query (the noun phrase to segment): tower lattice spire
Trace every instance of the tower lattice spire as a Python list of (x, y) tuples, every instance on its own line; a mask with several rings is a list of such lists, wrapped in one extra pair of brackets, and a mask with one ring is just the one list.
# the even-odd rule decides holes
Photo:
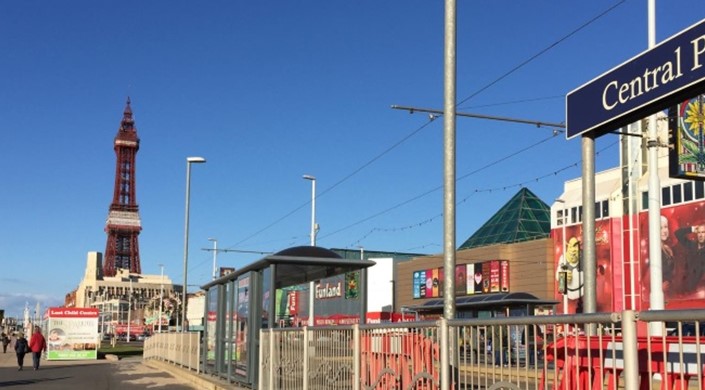
[(122, 119), (114, 143), (114, 148), (116, 155), (115, 183), (112, 203), (111, 203), (105, 229), (108, 236), (107, 240), (103, 270), (104, 276), (115, 276), (117, 268), (128, 269), (132, 273), (141, 273), (138, 239), (141, 228), (141, 224), (136, 197), (135, 178), (136, 167), (135, 163), (136, 154), (139, 149), (139, 140), (132, 115), (131, 102), (128, 96)]

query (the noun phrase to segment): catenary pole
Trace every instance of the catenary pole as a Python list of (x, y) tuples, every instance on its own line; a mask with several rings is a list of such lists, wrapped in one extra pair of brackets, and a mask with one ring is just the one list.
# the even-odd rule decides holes
[[(455, 185), (456, 179), (456, 56), (457, 9), (455, 0), (445, 0), (444, 90), (444, 230), (443, 234), (444, 242), (444, 315), (441, 335), (447, 335), (448, 330), (447, 321), (454, 319), (456, 307), (455, 302), (455, 280), (454, 276), (456, 261), (455, 243), (456, 227), (455, 201), (456, 189)], [(454, 338), (449, 338), (453, 341), (442, 343), (441, 356), (441, 384), (443, 390), (450, 389), (451, 377), (455, 372), (457, 353), (455, 355)]]
[[(648, 117), (648, 138), (647, 142), (648, 154), (648, 207), (649, 253), (650, 291), (650, 310), (664, 310), (664, 297), (662, 288), (662, 264), (660, 231), (661, 187), (658, 169), (658, 152), (660, 143), (658, 139), (655, 114)], [(648, 44), (649, 50), (655, 46), (655, 0), (648, 0)], [(651, 335), (662, 335), (662, 322), (651, 322)]]

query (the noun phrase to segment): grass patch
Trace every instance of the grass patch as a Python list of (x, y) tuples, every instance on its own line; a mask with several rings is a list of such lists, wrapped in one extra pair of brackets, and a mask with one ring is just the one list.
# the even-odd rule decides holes
[(143, 356), (143, 346), (138, 346), (116, 345), (115, 347), (107, 346), (99, 348), (98, 353), (98, 359), (104, 359), (106, 354), (112, 354), (117, 356), (121, 358), (129, 356)]

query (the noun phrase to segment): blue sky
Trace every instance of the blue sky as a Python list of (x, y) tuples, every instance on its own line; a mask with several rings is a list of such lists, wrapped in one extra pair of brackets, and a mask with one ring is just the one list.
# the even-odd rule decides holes
[[(204, 156), (209, 162), (192, 167), (189, 284), (199, 285), (209, 280), (212, 264), (209, 237), (217, 237), (219, 248), (268, 252), (309, 243), (311, 185), (301, 175), (317, 176), (318, 245), (326, 247), (434, 253), (442, 249), (442, 120), (390, 109), (393, 104), (443, 109), (443, 2), (415, 0), (313, 2), (177, 1), (121, 2), (12, 0), (0, 3), (0, 112), (5, 166), (0, 173), (0, 265), (0, 306), (15, 316), (24, 304), (56, 305), (82, 278), (88, 251), (105, 251), (104, 227), (113, 190), (115, 163), (113, 140), (129, 95), (141, 143), (137, 159), (137, 195), (143, 227), (140, 240), (143, 273), (159, 274), (159, 263), (175, 282), (182, 283), (186, 156)], [(586, 2), (497, 0), (476, 2), (458, 1), (458, 111), (558, 122), (565, 121), (565, 93), (647, 49), (646, 1), (592, 1)], [(580, 141), (554, 136), (551, 128), (457, 118), (457, 244), (463, 242), (524, 185), (550, 204), (561, 193), (564, 181), (580, 175)], [(692, 1), (662, 0), (657, 3), (657, 42), (687, 28), (705, 16)], [(614, 167), (619, 155), (615, 135), (598, 138), (597, 170)], [(220, 253), (219, 265), (240, 267), (261, 257), (255, 254)]]

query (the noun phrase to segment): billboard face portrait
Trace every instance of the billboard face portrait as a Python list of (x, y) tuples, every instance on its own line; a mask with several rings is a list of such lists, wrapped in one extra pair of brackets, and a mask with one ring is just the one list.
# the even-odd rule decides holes
[[(661, 251), (662, 288), (664, 296), (664, 308), (669, 309), (678, 309), (701, 308), (705, 306), (705, 201), (661, 209), (659, 234)], [(640, 247), (641, 263), (640, 276), (641, 274), (642, 301), (648, 308), (650, 304), (651, 280), (652, 276), (649, 255), (649, 238), (648, 213), (644, 212), (639, 215), (639, 222), (642, 238)]]

